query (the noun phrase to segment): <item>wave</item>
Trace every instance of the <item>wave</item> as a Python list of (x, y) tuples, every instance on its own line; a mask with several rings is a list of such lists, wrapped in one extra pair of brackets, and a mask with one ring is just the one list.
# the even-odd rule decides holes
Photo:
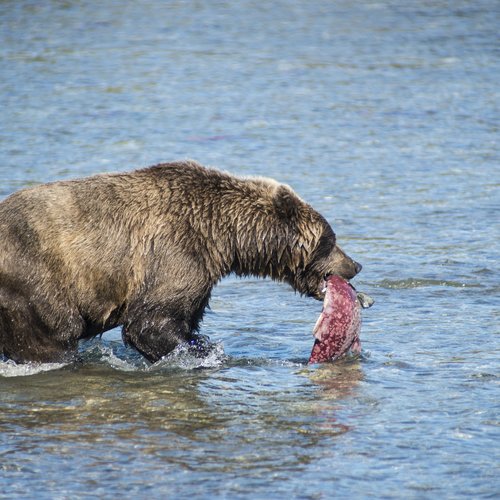
[(405, 278), (407, 279), (393, 280), (383, 280), (373, 285), (378, 288), (399, 289), (409, 289), (425, 287), (435, 287), (437, 286), (442, 287), (465, 288), (482, 288), (483, 285), (476, 283), (467, 283), (458, 281), (433, 279), (417, 278)]

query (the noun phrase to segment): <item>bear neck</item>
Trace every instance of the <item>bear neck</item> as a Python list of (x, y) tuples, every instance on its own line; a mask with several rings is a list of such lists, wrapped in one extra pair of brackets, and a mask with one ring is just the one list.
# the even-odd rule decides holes
[(233, 222), (231, 266), (229, 270), (239, 276), (267, 277), (277, 281), (289, 281), (299, 267), (303, 267), (304, 263), (303, 254), (299, 249), (298, 236), (291, 231), (270, 220), (266, 212), (253, 210), (242, 213)]

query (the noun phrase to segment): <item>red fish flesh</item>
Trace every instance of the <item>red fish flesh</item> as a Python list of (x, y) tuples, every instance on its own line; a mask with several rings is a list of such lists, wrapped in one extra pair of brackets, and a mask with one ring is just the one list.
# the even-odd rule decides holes
[(317, 321), (313, 331), (315, 342), (310, 356), (309, 363), (319, 363), (334, 360), (351, 350), (354, 353), (361, 353), (361, 345), (359, 336), (361, 325), (361, 307), (370, 307), (374, 300), (365, 294), (358, 294), (352, 285), (341, 277), (332, 274), (325, 280), (325, 295), (322, 312)]

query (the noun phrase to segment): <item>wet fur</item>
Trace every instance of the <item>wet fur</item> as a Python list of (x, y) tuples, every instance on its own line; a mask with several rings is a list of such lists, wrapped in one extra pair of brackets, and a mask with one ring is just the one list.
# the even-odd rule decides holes
[(291, 284), (299, 293), (322, 299), (320, 291), (323, 274), (332, 272), (351, 279), (360, 268), (335, 245), (335, 234), (323, 217), (302, 200), (287, 186), (265, 178), (240, 178), (188, 161), (160, 165), (128, 173), (100, 175), (78, 180), (52, 183), (17, 192), (0, 203), (0, 353), (17, 361), (46, 361), (63, 360), (74, 355), (79, 340), (95, 336), (119, 325), (123, 325), (123, 338), (151, 361), (156, 361), (180, 343), (194, 338), (213, 287), (221, 278), (229, 274), (264, 276)]

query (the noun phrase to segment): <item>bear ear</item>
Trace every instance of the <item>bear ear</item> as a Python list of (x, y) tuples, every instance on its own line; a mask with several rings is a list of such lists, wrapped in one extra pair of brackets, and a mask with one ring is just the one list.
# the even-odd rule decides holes
[(279, 217), (289, 219), (295, 218), (299, 212), (300, 206), (300, 200), (298, 197), (290, 187), (285, 185), (279, 185), (275, 191), (273, 200), (274, 206)]

